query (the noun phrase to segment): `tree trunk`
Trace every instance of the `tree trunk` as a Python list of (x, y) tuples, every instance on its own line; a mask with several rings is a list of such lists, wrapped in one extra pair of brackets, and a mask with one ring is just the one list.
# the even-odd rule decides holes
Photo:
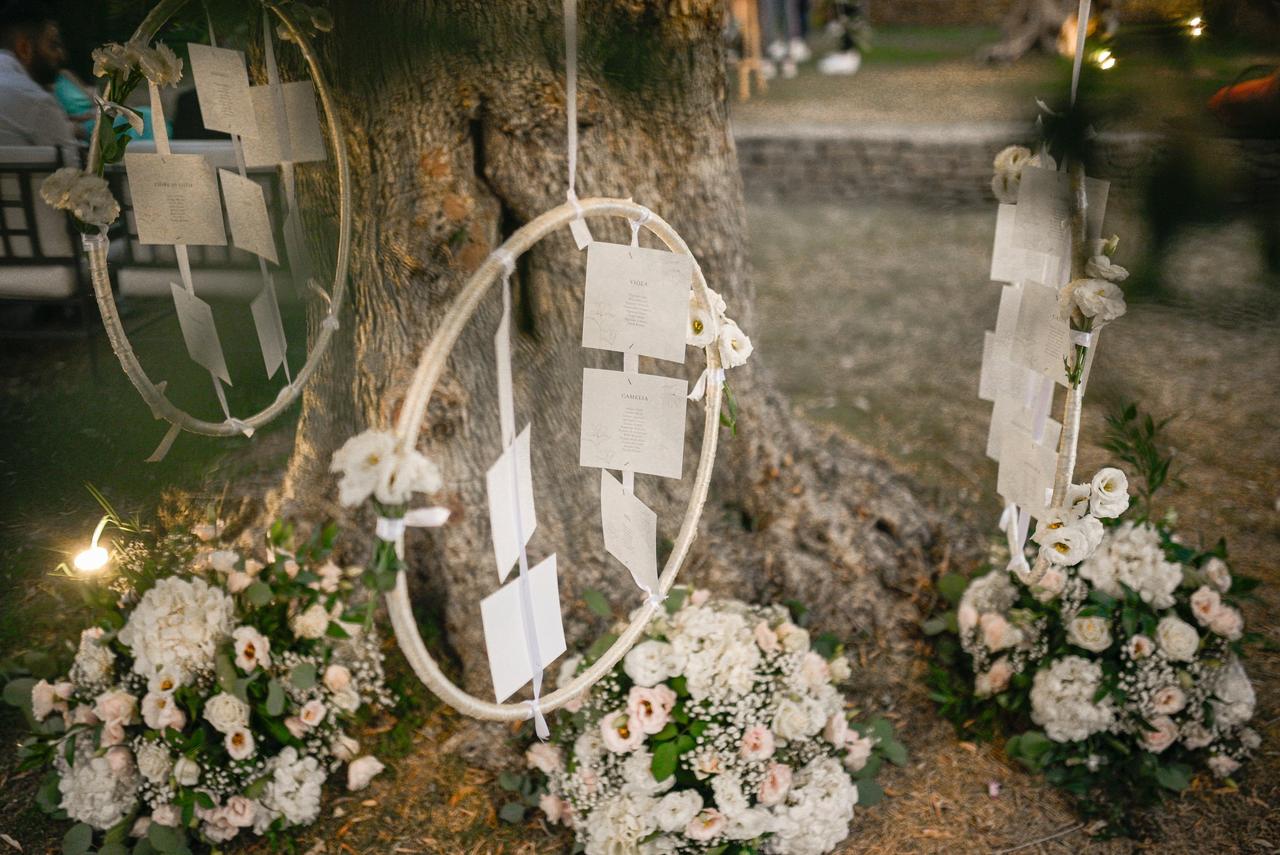
[[(391, 425), (419, 353), (470, 273), (517, 227), (566, 198), (565, 95), (560, 3), (415, 0), (336, 0), (334, 32), (318, 40), (349, 136), (356, 212), (350, 298), (327, 363), (305, 394), (296, 445), (278, 505), (302, 517), (341, 516), (327, 462), (335, 448), (360, 429)], [(729, 372), (742, 411), (736, 437), (723, 433), (713, 487), (696, 544), (679, 580), (747, 599), (798, 598), (812, 607), (824, 626), (844, 636), (896, 630), (933, 550), (941, 548), (936, 524), (899, 476), (865, 450), (797, 420), (786, 401), (768, 389), (768, 352), (758, 352), (750, 365)], [(744, 257), (746, 234), (741, 184), (727, 115), (722, 3), (717, 0), (588, 0), (581, 4), (579, 196), (631, 196), (674, 224), (745, 331), (757, 330)], [(643, 601), (624, 568), (604, 553), (600, 529), (598, 472), (577, 466), (582, 366), (621, 368), (621, 357), (580, 347), (585, 255), (577, 251), (566, 228), (522, 257), (512, 281), (518, 322), (513, 351), (518, 428), (531, 419), (538, 528), (529, 548), (532, 561), (557, 552), (563, 612), (570, 644), (587, 643), (602, 629), (578, 600), (589, 587), (602, 590), (622, 614)], [(478, 601), (498, 587), (489, 544), (484, 474), (500, 452), (493, 341), (501, 300), (495, 286), (457, 345), (428, 412), (420, 448), (443, 467), (453, 517), (446, 529), (408, 534), (411, 588), (423, 610), (439, 619), (471, 691), (489, 692)], [(659, 514), (659, 540), (673, 538), (687, 500), (700, 434), (701, 406), (691, 406), (683, 481), (639, 476), (636, 493)], [(301, 173), (314, 235), (333, 206), (321, 168)], [(590, 221), (596, 240), (628, 241), (625, 221)], [(354, 559), (367, 548), (369, 520), (347, 518)], [(673, 374), (675, 366), (643, 359), (641, 371)], [(693, 381), (703, 365), (691, 350), (683, 374)]]

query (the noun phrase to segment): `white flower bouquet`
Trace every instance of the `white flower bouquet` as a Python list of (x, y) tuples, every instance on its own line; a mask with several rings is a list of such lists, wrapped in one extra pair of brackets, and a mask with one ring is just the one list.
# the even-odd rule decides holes
[[(873, 779), (884, 758), (903, 764), (907, 755), (884, 718), (865, 726), (848, 723), (847, 701), (835, 685), (849, 677), (850, 666), (831, 637), (812, 640), (782, 606), (752, 606), (733, 600), (710, 600), (704, 590), (690, 595), (678, 587), (668, 601), (667, 614), (651, 622), (644, 637), (616, 670), (560, 712), (550, 743), (536, 743), (526, 754), (533, 782), (508, 775), (502, 784), (537, 804), (549, 820), (571, 826), (588, 855), (600, 853), (823, 853), (831, 850), (848, 835), (855, 804), (872, 805), (883, 795)], [(568, 682), (581, 664), (582, 656), (565, 661), (559, 682)], [(514, 801), (503, 809), (503, 817), (517, 822), (524, 815), (524, 805)]]
[(350, 788), (362, 788), (383, 766), (372, 756), (358, 757), (359, 745), (346, 730), (371, 705), (389, 706), (379, 640), (371, 625), (371, 602), (359, 592), (361, 568), (341, 568), (329, 559), (336, 530), (329, 525), (295, 547), (292, 526), (274, 524), (264, 551), (241, 551), (213, 545), (214, 525), (150, 540), (141, 529), (120, 524), (137, 537), (115, 543), (112, 565), (99, 578), (82, 581), (86, 600), (98, 608), (95, 625), (81, 632), (74, 658), (60, 678), (15, 678), (5, 688), (4, 697), (27, 711), (34, 733), (21, 747), (23, 767), (48, 769), (37, 800), (48, 813), (77, 822), (66, 835), (66, 852), (87, 852), (100, 832), (99, 853), (188, 852), (193, 838), (218, 845), (244, 834), (262, 835), (313, 822), (319, 814), (321, 787), (344, 762)]
[(1102, 469), (1089, 483), (1072, 486), (1065, 510), (1041, 522), (1034, 537), (1043, 558), (1041, 573), (1017, 561), (969, 581), (955, 574), (939, 580), (940, 591), (956, 608), (925, 623), (926, 632), (939, 635), (938, 659), (929, 681), (946, 717), (979, 736), (1008, 732), (1007, 753), (1078, 797), (1084, 814), (1107, 819), (1113, 831), (1126, 831), (1132, 808), (1158, 802), (1165, 792), (1185, 790), (1197, 768), (1228, 779), (1259, 744), (1260, 736), (1247, 726), (1255, 707), (1254, 691), (1240, 661), (1246, 641), (1239, 604), (1256, 583), (1229, 570), (1223, 542), (1205, 550), (1188, 547), (1174, 532), (1171, 518), (1151, 519), (1151, 494), (1167, 478), (1169, 461), (1155, 450), (1156, 425), (1130, 408), (1112, 419), (1111, 449), (1144, 472), (1145, 485), (1131, 519), (1119, 519), (1130, 506), (1127, 477), (1117, 468)]

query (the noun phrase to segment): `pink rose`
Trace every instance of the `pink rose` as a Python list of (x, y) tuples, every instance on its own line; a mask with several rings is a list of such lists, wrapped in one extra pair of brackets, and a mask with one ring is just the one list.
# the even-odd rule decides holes
[(312, 699), (305, 704), (301, 709), (298, 716), (303, 724), (309, 728), (313, 728), (319, 725), (325, 718), (327, 710), (323, 703), (317, 699)]
[(873, 740), (869, 737), (862, 736), (850, 729), (846, 736), (845, 746), (847, 750), (843, 761), (846, 768), (853, 772), (857, 772), (864, 768), (871, 755), (874, 745)]
[(539, 808), (545, 815), (548, 821), (553, 824), (560, 822), (565, 812), (566, 803), (558, 797), (549, 793), (545, 793), (539, 797)]
[(1159, 716), (1149, 724), (1156, 729), (1145, 731), (1143, 737), (1144, 748), (1153, 753), (1158, 753), (1162, 752), (1175, 742), (1179, 734), (1178, 726), (1167, 716)]
[(706, 589), (697, 589), (690, 595), (690, 604), (696, 607), (700, 607), (706, 603), (710, 597), (710, 591)]
[(1239, 640), (1243, 633), (1243, 618), (1238, 609), (1223, 605), (1218, 610), (1210, 622), (1209, 627), (1213, 632), (1231, 641)]
[(805, 685), (812, 689), (817, 689), (830, 681), (830, 670), (827, 662), (820, 654), (810, 651), (804, 654), (800, 669), (800, 675)]
[(768, 759), (775, 752), (775, 740), (772, 731), (763, 725), (755, 725), (746, 730), (740, 748), (740, 754), (746, 761), (758, 761)]
[(1202, 586), (1190, 596), (1190, 605), (1197, 622), (1202, 625), (1209, 625), (1221, 607), (1221, 598), (1218, 592), (1207, 586)]
[(781, 648), (776, 635), (767, 622), (762, 620), (754, 627), (753, 634), (756, 643), (763, 652), (768, 653), (775, 653)]
[(328, 689), (333, 692), (341, 692), (349, 686), (351, 681), (351, 675), (349, 669), (344, 666), (336, 664), (331, 664), (326, 669), (324, 673), (323, 682)]
[(989, 650), (996, 652), (1014, 646), (1020, 641), (1021, 633), (1014, 627), (1001, 615), (997, 613), (984, 613), (979, 620), (984, 644)]
[(699, 812), (687, 825), (684, 833), (689, 839), (697, 841), (708, 841), (720, 835), (727, 825), (727, 821), (723, 814), (713, 808), (706, 808)]
[(127, 692), (120, 690), (112, 690), (98, 696), (94, 705), (94, 713), (101, 720), (106, 722), (119, 721), (124, 725), (133, 724), (137, 719), (137, 701), (135, 697)]
[(165, 804), (153, 810), (151, 817), (152, 822), (161, 825), (172, 827), (178, 827), (181, 820), (181, 814), (178, 808), (171, 804)]
[(823, 735), (826, 740), (833, 745), (839, 747), (845, 743), (847, 735), (849, 731), (847, 720), (842, 713), (835, 713), (828, 720), (823, 730)]
[(978, 623), (979, 617), (977, 611), (971, 604), (962, 604), (959, 608), (957, 614), (958, 627), (962, 633), (966, 633), (973, 629)]
[(102, 728), (99, 740), (101, 746), (119, 746), (124, 742), (126, 737), (125, 726), (119, 719), (105, 723)]
[(93, 711), (91, 707), (85, 704), (79, 704), (70, 714), (70, 724), (91, 726), (99, 724), (100, 721)]
[(232, 795), (221, 810), (223, 819), (229, 824), (237, 828), (245, 828), (253, 826), (257, 807), (254, 801), (242, 795)]
[(293, 737), (300, 740), (305, 738), (308, 728), (304, 722), (298, 716), (288, 716), (284, 722), (285, 726)]
[(606, 749), (614, 753), (629, 753), (640, 747), (644, 741), (645, 734), (636, 720), (624, 710), (619, 710), (613, 713), (605, 715), (600, 722), (600, 729)]
[(563, 761), (560, 750), (556, 747), (547, 743), (537, 742), (526, 751), (526, 762), (528, 767), (537, 769), (549, 776), (563, 769)]
[(764, 778), (761, 783), (758, 798), (759, 802), (766, 806), (775, 806), (782, 803), (791, 787), (792, 779), (792, 770), (787, 764), (771, 763), (766, 769)]
[(237, 594), (244, 591), (253, 583), (254, 579), (252, 575), (246, 572), (234, 570), (227, 575), (225, 586), (229, 593), (233, 594)]
[(666, 725), (669, 718), (668, 711), (664, 709), (658, 696), (653, 690), (639, 686), (632, 686), (628, 696), (626, 710), (630, 718), (634, 720), (643, 733), (650, 735), (660, 732)]
[(1172, 685), (1166, 685), (1155, 692), (1152, 699), (1152, 707), (1155, 713), (1165, 715), (1174, 714), (1182, 710), (1186, 705), (1186, 698), (1184, 693), (1179, 687)]

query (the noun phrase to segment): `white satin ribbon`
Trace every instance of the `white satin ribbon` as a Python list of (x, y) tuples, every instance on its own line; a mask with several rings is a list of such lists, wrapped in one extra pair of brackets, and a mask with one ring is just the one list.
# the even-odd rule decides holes
[(534, 722), (535, 732), (539, 739), (546, 742), (550, 735), (549, 727), (541, 708), (539, 700), (536, 698), (526, 702), (529, 708), (529, 716)]
[(93, 96), (94, 103), (102, 112), (113, 120), (112, 125), (114, 127), (114, 119), (118, 117), (124, 117), (133, 130), (140, 135), (144, 133), (145, 125), (143, 117), (135, 111), (122, 105), (105, 99), (96, 92)]
[(1092, 346), (1092, 333), (1087, 331), (1077, 330), (1070, 330), (1070, 338), (1073, 344), (1082, 347), (1088, 348)]
[(638, 237), (640, 229), (648, 222), (652, 215), (651, 211), (646, 207), (642, 206), (640, 212), (635, 219), (630, 221), (632, 235), (631, 242), (631, 246), (638, 246)]
[(381, 540), (392, 543), (401, 543), (407, 527), (424, 528), (442, 527), (450, 518), (450, 509), (439, 506), (409, 509), (403, 517), (377, 517), (374, 534)]
[(708, 367), (703, 370), (688, 396), (687, 400), (696, 401), (702, 400), (708, 389), (724, 384), (726, 371), (722, 368), (712, 368)]

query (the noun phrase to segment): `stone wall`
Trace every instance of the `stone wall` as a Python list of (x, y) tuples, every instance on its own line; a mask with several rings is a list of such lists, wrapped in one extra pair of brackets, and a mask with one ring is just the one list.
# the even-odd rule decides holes
[[(875, 198), (905, 200), (943, 206), (987, 204), (993, 201), (990, 188), (993, 158), (1000, 149), (1012, 143), (1027, 143), (1031, 135), (1024, 127), (1005, 125), (941, 126), (788, 126), (784, 128), (737, 125), (733, 131), (745, 187), (751, 198), (832, 201)], [(1238, 168), (1237, 194), (1249, 201), (1280, 200), (1280, 141), (1239, 141), (1220, 139), (1207, 142), (1200, 154), (1230, 169)], [(1159, 136), (1135, 133), (1110, 133), (1098, 138), (1096, 174), (1113, 182), (1118, 190), (1138, 192), (1163, 149)]]

